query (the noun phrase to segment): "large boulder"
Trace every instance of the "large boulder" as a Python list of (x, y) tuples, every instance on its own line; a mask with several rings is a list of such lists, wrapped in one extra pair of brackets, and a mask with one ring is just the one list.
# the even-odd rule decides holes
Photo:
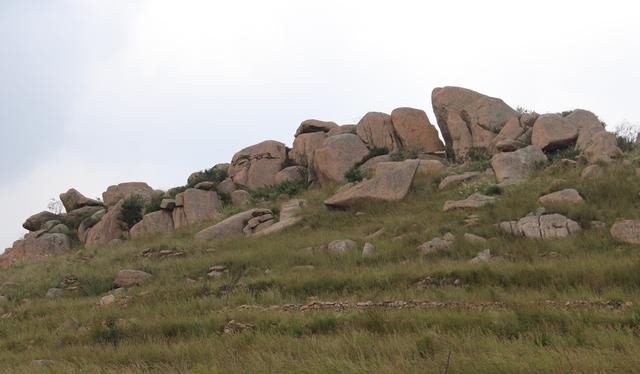
[(0, 257), (0, 268), (7, 268), (16, 262), (19, 262), (43, 256), (52, 255), (71, 248), (71, 242), (68, 236), (60, 233), (49, 233), (42, 232), (28, 235), (24, 239), (18, 240), (14, 242), (12, 248), (7, 249)]
[(369, 112), (359, 121), (356, 128), (357, 134), (369, 149), (382, 148), (386, 148), (388, 152), (393, 152), (400, 149), (399, 139), (397, 138), (391, 116), (385, 113), (375, 112)]
[(500, 152), (511, 152), (521, 148), (523, 148), (530, 144), (533, 123), (538, 117), (538, 115), (534, 113), (527, 113), (522, 115), (518, 118), (514, 117), (509, 120), (494, 139), (493, 141), (493, 145), (496, 150)]
[(538, 163), (547, 162), (548, 159), (541, 149), (535, 146), (529, 146), (513, 152), (498, 153), (491, 158), (491, 165), (495, 172), (498, 181), (503, 182), (512, 182), (520, 180), (526, 177), (534, 166)]
[(614, 161), (612, 160), (623, 158), (624, 154), (621, 149), (617, 145), (616, 135), (605, 131), (601, 131), (592, 135), (586, 147), (581, 154), (581, 157), (591, 164), (600, 163), (608, 163)]
[(229, 170), (229, 175), (235, 184), (243, 186), (251, 190), (256, 190), (275, 183), (275, 176), (282, 168), (283, 163), (286, 159), (287, 153), (285, 145), (280, 142), (268, 140), (246, 148), (238, 152), (233, 156)]
[(103, 203), (94, 199), (91, 199), (86, 197), (78, 191), (72, 188), (67, 191), (59, 195), (61, 201), (67, 213), (83, 207), (90, 206), (103, 206)]
[(292, 149), (289, 153), (289, 157), (298, 165), (307, 166), (313, 166), (313, 157), (314, 151), (322, 145), (327, 136), (324, 132), (315, 132), (311, 133), (299, 134), (294, 140)]
[(534, 124), (531, 141), (533, 145), (543, 150), (549, 151), (567, 148), (575, 143), (578, 137), (578, 128), (573, 123), (566, 121), (562, 116), (555, 114), (546, 114), (539, 117)]
[(32, 231), (36, 231), (40, 230), (43, 225), (47, 222), (53, 220), (60, 220), (60, 215), (47, 211), (43, 211), (33, 215), (26, 219), (22, 226), (27, 230)]
[(314, 156), (314, 168), (318, 181), (322, 186), (338, 184), (344, 182), (344, 173), (369, 154), (369, 150), (359, 137), (353, 134), (340, 134), (325, 139), (322, 146), (315, 151)]
[(336, 123), (328, 121), (324, 121), (313, 119), (309, 119), (302, 122), (295, 133), (295, 138), (302, 134), (318, 132), (326, 133), (338, 127)]
[(419, 164), (419, 160), (406, 160), (402, 162), (388, 163), (393, 165), (385, 166), (386, 172), (380, 173), (372, 179), (364, 181), (337, 193), (324, 201), (324, 204), (331, 207), (349, 207), (367, 201), (398, 201), (404, 199), (408, 192)]
[(218, 218), (220, 214), (219, 211), (223, 205), (218, 195), (215, 191), (207, 191), (193, 188), (189, 188), (183, 192), (176, 195), (175, 199), (176, 203), (173, 213), (173, 221), (176, 229), (186, 226), (204, 222)]
[(273, 213), (267, 209), (259, 209), (257, 208), (236, 214), (210, 227), (200, 231), (195, 235), (195, 239), (199, 241), (205, 241), (228, 236), (242, 234), (245, 227), (251, 219), (263, 215), (272, 215)]
[(444, 145), (438, 136), (438, 132), (435, 127), (431, 124), (425, 112), (418, 109), (404, 107), (395, 109), (391, 112), (391, 118), (395, 132), (400, 143), (403, 148), (425, 153), (434, 153), (444, 151)]
[(474, 91), (458, 87), (435, 88), (432, 92), (432, 103), (437, 122), (449, 153), (453, 153), (457, 158), (464, 158), (472, 147), (483, 148), (490, 151), (493, 140), (509, 120), (519, 116), (517, 112), (499, 99), (487, 96)]
[(585, 150), (588, 146), (593, 135), (605, 131), (605, 127), (595, 114), (589, 111), (580, 109), (576, 109), (563, 118), (565, 122), (575, 127), (578, 131), (578, 136), (576, 142), (576, 149), (581, 150)]
[(275, 184), (280, 184), (286, 182), (306, 182), (307, 178), (307, 169), (302, 166), (290, 166), (285, 168), (276, 174), (275, 179)]
[(622, 220), (614, 223), (610, 229), (610, 233), (614, 239), (624, 243), (633, 244), (640, 244), (640, 220)]
[(133, 194), (137, 194), (141, 196), (146, 204), (151, 201), (151, 197), (154, 191), (147, 183), (141, 182), (127, 182), (116, 185), (109, 186), (106, 191), (102, 195), (104, 204), (110, 207), (116, 205), (121, 200)]
[(103, 218), (107, 211), (105, 208), (101, 208), (101, 209), (97, 211), (90, 216), (83, 219), (78, 226), (77, 231), (77, 236), (81, 243), (86, 244), (87, 239), (89, 230), (99, 222)]
[(130, 234), (131, 238), (138, 238), (158, 234), (168, 233), (174, 229), (174, 225), (171, 212), (164, 210), (153, 212), (145, 215), (142, 220), (133, 226), (130, 230)]
[(119, 239), (125, 236), (126, 223), (121, 220), (122, 208), (122, 200), (115, 205), (110, 207), (98, 223), (97, 223), (87, 231), (85, 245), (90, 248), (109, 243), (115, 239)]

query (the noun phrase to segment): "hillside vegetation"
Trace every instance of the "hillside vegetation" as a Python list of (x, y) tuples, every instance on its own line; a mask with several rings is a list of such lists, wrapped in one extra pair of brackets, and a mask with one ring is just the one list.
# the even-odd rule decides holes
[[(550, 165), (537, 167), (526, 181), (502, 188), (481, 179), (444, 192), (437, 189), (443, 175), (416, 177), (407, 197), (401, 202), (364, 204), (348, 210), (328, 210), (322, 202), (334, 191), (314, 188), (297, 195), (307, 201), (302, 222), (280, 233), (263, 237), (233, 237), (204, 242), (193, 241), (193, 234), (209, 224), (184, 228), (167, 235), (70, 252), (16, 264), (0, 273), (0, 373), (58, 372), (63, 373), (529, 373), (635, 373), (640, 366), (640, 253), (638, 245), (616, 243), (607, 230), (617, 219), (640, 219), (640, 177), (637, 172), (639, 154), (627, 153), (626, 160), (607, 164), (604, 175), (594, 179), (581, 179), (582, 166), (564, 163), (557, 157)], [(538, 197), (565, 188), (576, 188), (587, 204), (546, 207), (548, 212), (559, 212), (581, 224), (584, 230), (578, 235), (552, 240), (535, 240), (503, 234), (495, 223), (520, 218), (540, 207)], [(445, 200), (461, 200), (476, 191), (498, 196), (497, 203), (472, 211), (441, 211)], [(353, 239), (361, 249), (366, 241), (375, 244), (377, 250), (366, 258), (357, 250), (338, 256), (316, 248), (337, 239)], [(145, 283), (114, 292), (113, 280), (120, 269), (137, 269), (153, 274)], [(416, 246), (449, 232), (456, 237), (452, 250), (423, 256)], [(475, 264), (469, 261), (484, 249), (490, 249), (494, 260)], [(466, 232), (488, 238), (485, 244), (471, 244), (462, 238)], [(67, 288), (62, 297), (45, 297), (51, 287)], [(227, 268), (216, 277), (207, 275), (215, 264)], [(274, 209), (280, 202), (267, 199), (257, 205)], [(485, 164), (467, 164), (456, 168), (484, 170)], [(103, 297), (112, 294), (116, 297), (108, 304)]]

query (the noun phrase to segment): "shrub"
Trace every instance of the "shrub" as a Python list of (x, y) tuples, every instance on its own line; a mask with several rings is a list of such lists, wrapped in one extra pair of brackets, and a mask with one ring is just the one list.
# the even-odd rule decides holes
[(187, 187), (193, 187), (197, 184), (204, 181), (209, 181), (217, 183), (221, 182), (228, 177), (228, 171), (226, 168), (216, 167), (215, 166), (211, 168), (203, 170), (194, 178), (187, 183)]
[(616, 136), (616, 141), (617, 145), (623, 152), (627, 153), (632, 151), (635, 149), (636, 145), (635, 141), (638, 134), (638, 125), (631, 124), (627, 121), (624, 121), (616, 126), (614, 132)]
[(416, 147), (406, 147), (390, 155), (392, 161), (403, 161), (407, 159), (413, 159), (417, 158), (419, 153), (420, 153), (420, 149)]
[(572, 160), (579, 156), (580, 152), (574, 146), (570, 146), (570, 147), (545, 151), (545, 155), (547, 156), (551, 163), (564, 159), (570, 159)]
[(126, 223), (128, 230), (141, 220), (144, 212), (144, 206), (145, 206), (143, 198), (138, 194), (133, 194), (128, 197), (124, 199), (121, 209), (120, 220)]
[(165, 195), (161, 194), (154, 194), (152, 197), (151, 201), (144, 208), (144, 214), (146, 214), (160, 210), (161, 203)]
[(358, 164), (354, 164), (350, 169), (345, 172), (344, 177), (347, 182), (358, 182), (364, 179), (364, 177), (363, 173), (359, 167), (360, 165)]
[(276, 200), (280, 195), (287, 195), (291, 196), (295, 195), (299, 193), (304, 189), (306, 185), (304, 181), (285, 181), (279, 184), (266, 186), (256, 191), (252, 192), (252, 197), (255, 199)]

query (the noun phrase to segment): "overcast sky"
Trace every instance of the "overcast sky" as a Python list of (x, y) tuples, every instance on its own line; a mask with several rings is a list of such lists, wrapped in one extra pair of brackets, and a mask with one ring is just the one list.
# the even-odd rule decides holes
[(30, 215), (46, 209), (48, 201), (72, 186), (91, 198), (98, 196), (110, 185), (126, 181), (145, 181), (155, 188), (165, 189), (184, 184), (189, 173), (228, 161), (240, 149), (268, 138), (291, 145), (297, 125), (306, 118), (331, 120), (341, 124), (354, 123), (368, 111), (388, 111), (405, 105), (425, 110), (435, 125), (429, 94), (434, 87), (446, 85), (463, 86), (539, 112), (584, 108), (593, 111), (612, 128), (623, 121), (640, 122), (640, 24), (634, 2), (622, 1), (330, 1), (211, 1), (0, 0), (0, 123), (2, 134), (0, 152), (0, 252), (24, 233), (20, 224)]

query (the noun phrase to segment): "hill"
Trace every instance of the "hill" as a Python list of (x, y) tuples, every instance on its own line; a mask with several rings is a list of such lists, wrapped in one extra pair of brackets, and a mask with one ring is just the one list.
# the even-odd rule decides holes
[[(398, 136), (398, 123), (408, 123), (405, 109), (391, 115), (373, 114), (346, 133), (368, 139), (363, 153), (338, 175), (320, 161), (338, 155), (341, 145), (326, 153), (328, 133), (340, 127), (326, 122), (303, 122), (297, 135), (324, 133), (323, 145), (312, 151), (313, 161), (287, 163), (282, 158), (245, 156), (265, 152), (239, 151), (228, 168), (221, 166), (191, 176), (188, 184), (211, 183), (205, 187), (156, 193), (139, 184), (132, 195), (110, 187), (101, 201), (86, 201), (74, 193), (63, 195), (64, 204), (78, 208), (56, 217), (57, 225), (26, 221), (33, 229), (32, 242), (44, 236), (66, 235), (69, 249), (26, 251), (29, 238), (4, 255), (6, 269), (0, 272), (0, 372), (129, 373), (151, 372), (236, 373), (416, 373), (433, 372), (464, 373), (634, 373), (639, 366), (640, 340), (638, 221), (640, 217), (640, 151), (627, 139), (617, 139), (627, 152), (594, 151), (595, 140), (611, 137), (593, 129), (579, 141), (587, 126), (564, 126), (589, 122), (586, 110), (547, 116), (507, 110), (495, 99), (454, 90), (450, 101), (438, 97), (444, 93), (436, 88), (433, 106), (446, 142), (440, 145), (429, 136), (410, 147), (407, 142), (419, 135)], [(276, 174), (291, 166), (304, 168), (304, 179), (286, 179), (274, 185)], [(96, 234), (95, 227), (105, 226), (110, 212), (120, 231), (116, 239)], [(171, 217), (171, 229), (151, 225), (148, 216)], [(514, 137), (499, 136), (509, 122), (525, 131)], [(225, 194), (223, 187), (228, 175), (239, 176), (231, 181), (244, 187)], [(74, 221), (72, 211), (89, 207), (93, 214)], [(349, 144), (345, 153), (353, 154), (355, 138), (335, 135)], [(366, 161), (386, 156), (377, 166), (367, 170)], [(51, 231), (60, 223), (70, 230), (65, 235)], [(255, 161), (279, 163), (271, 170)], [(463, 128), (474, 129), (476, 136), (464, 136)], [(345, 175), (356, 183), (345, 186)], [(453, 126), (460, 117), (465, 126)]]

